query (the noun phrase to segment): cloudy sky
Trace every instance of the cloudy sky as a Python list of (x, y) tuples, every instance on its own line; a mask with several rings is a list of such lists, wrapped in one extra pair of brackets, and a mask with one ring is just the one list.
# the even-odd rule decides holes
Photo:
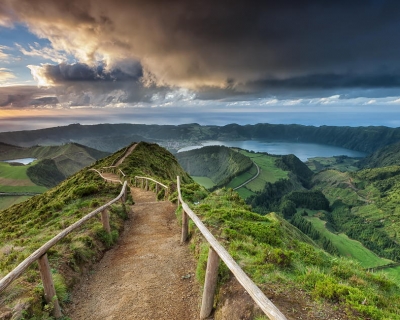
[(375, 125), (400, 126), (400, 3), (396, 0), (286, 0), (274, 1), (236, 0), (204, 1), (178, 0), (1, 0), (0, 5), (0, 131), (28, 129), (73, 123), (131, 122), (136, 123), (177, 123), (198, 122), (203, 124), (250, 123), (266, 122), (277, 123), (298, 123), (318, 125)]

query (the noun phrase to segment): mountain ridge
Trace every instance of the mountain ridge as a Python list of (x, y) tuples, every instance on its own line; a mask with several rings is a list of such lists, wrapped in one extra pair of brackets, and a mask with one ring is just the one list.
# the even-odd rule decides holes
[(293, 124), (289, 125), (261, 123), (252, 125), (246, 125), (230, 124), (223, 126), (191, 124), (179, 125), (153, 125), (120, 123), (121, 124), (105, 124), (87, 125), (73, 124), (66, 126), (26, 131), (0, 132), (0, 142), (22, 146), (60, 144), (70, 142), (75, 142), (104, 151), (114, 152), (125, 145), (135, 141), (161, 142), (166, 141), (189, 141), (194, 142), (208, 140), (246, 140), (281, 141), (316, 143), (331, 145), (369, 153), (373, 152), (380, 148), (400, 141), (400, 128), (392, 128), (381, 126), (355, 127), (343, 126), (322, 126), (318, 127)]

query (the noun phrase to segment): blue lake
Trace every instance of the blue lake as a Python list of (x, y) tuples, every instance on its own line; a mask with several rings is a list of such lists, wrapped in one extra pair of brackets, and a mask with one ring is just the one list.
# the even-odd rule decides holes
[(300, 160), (305, 161), (310, 158), (319, 157), (327, 157), (343, 155), (351, 157), (364, 157), (368, 154), (361, 152), (334, 146), (310, 143), (275, 142), (267, 142), (251, 140), (244, 141), (210, 141), (204, 142), (200, 145), (184, 147), (177, 152), (187, 151), (200, 148), (204, 146), (217, 145), (221, 145), (229, 147), (236, 147), (256, 152), (266, 152), (270, 154), (280, 155), (293, 154), (297, 156)]

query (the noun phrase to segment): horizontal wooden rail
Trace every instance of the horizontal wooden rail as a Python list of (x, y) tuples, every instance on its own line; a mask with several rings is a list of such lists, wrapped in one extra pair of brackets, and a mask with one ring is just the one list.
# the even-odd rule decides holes
[[(180, 179), (178, 175), (177, 180), (178, 197), (183, 209), (183, 216), (188, 215), (196, 225), (211, 247), (210, 250), (206, 274), (205, 287), (203, 293), (203, 298), (200, 317), (202, 319), (207, 318), (211, 313), (213, 304), (216, 278), (215, 273), (218, 268), (214, 268), (217, 260), (215, 256), (215, 252), (227, 266), (234, 275), (238, 281), (249, 294), (266, 315), (272, 320), (285, 320), (287, 319), (279, 310), (264, 294), (245, 273), (230, 255), (227, 251), (216, 239), (197, 216), (183, 200), (182, 197), (180, 187)], [(182, 229), (182, 233), (187, 233), (187, 230)], [(183, 237), (182, 235), (182, 240), (187, 240)]]
[(168, 186), (165, 185), (159, 182), (158, 181), (148, 177), (139, 176), (135, 176), (135, 179), (143, 179), (151, 181), (160, 185), (166, 189), (168, 189)]
[(149, 182), (153, 182), (155, 185), (155, 191), (157, 194), (159, 190), (159, 186), (163, 187), (165, 189), (164, 198), (167, 199), (168, 197), (168, 195), (169, 187), (154, 179), (147, 177), (139, 176), (135, 176), (134, 179), (134, 186), (137, 187), (138, 181), (140, 178), (141, 180), (141, 187), (145, 189), (145, 190), (149, 190)]
[(90, 171), (94, 171), (98, 173), (104, 180), (117, 183), (124, 184), (120, 181), (122, 180), (119, 180), (108, 178), (104, 176), (103, 175), (104, 172), (100, 172), (99, 170), (92, 168), (88, 170)]
[[(106, 204), (102, 206), (91, 212), (70, 226), (65, 229), (57, 235), (43, 245), (35, 251), (2, 279), (0, 281), (0, 293), (6, 289), (8, 285), (9, 285), (16, 279), (31, 265), (36, 261), (40, 259), (45, 256), (48, 250), (58, 242), (87, 221), (95, 216), (100, 213), (104, 216), (103, 212), (110, 206), (116, 202), (121, 199), (124, 201), (126, 197), (127, 185), (126, 181), (123, 186), (119, 195), (115, 198)], [(45, 261), (40, 263), (41, 267), (40, 269), (41, 273), (42, 279), (48, 279), (49, 275), (47, 274), (49, 273), (48, 268), (42, 266), (47, 266), (48, 263)], [(61, 316), (59, 307), (57, 302), (54, 309), (58, 310), (54, 315), (56, 318)], [(54, 297), (53, 293), (48, 294), (48, 292), (45, 292), (46, 300), (50, 298), (49, 302)], [(45, 289), (47, 284), (44, 283)], [(105, 227), (107, 231), (107, 226), (105, 226)]]

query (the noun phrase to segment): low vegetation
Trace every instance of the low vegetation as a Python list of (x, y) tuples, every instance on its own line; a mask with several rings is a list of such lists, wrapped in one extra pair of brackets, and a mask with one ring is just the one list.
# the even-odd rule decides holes
[[(392, 263), (398, 260), (398, 244), (400, 171), (398, 167), (368, 169), (353, 173), (325, 170), (312, 177), (311, 171), (292, 156), (275, 158), (265, 154), (264, 164), (270, 166), (273, 158), (276, 181), (264, 182), (264, 188), (246, 201), (231, 189), (220, 189), (211, 193), (196, 183), (180, 166), (172, 154), (157, 145), (141, 142), (120, 167), (132, 182), (135, 175), (150, 176), (170, 186), (170, 201), (176, 201), (176, 175), (181, 176), (183, 197), (251, 278), (264, 290), (273, 287), (277, 295), (284, 293), (285, 297), (290, 297), (293, 308), (300, 306), (299, 295), (306, 301), (302, 315), (307, 319), (309, 305), (318, 305), (328, 320), (338, 310), (349, 319), (400, 319), (400, 287), (394, 279), (399, 267)], [(85, 168), (44, 193), (0, 212), (0, 275), (4, 276), (31, 253), (66, 227), (119, 194), (121, 186), (117, 184), (107, 184), (94, 172)], [(104, 232), (99, 217), (95, 218), (52, 248), (48, 253), (56, 284), (57, 294), (63, 305), (69, 301), (69, 289), (85, 268), (99, 258), (105, 250), (114, 243), (123, 226), (127, 208), (119, 203), (111, 209), (111, 236)], [(32, 267), (0, 295), (0, 305), (10, 308), (18, 306), (24, 313), (25, 318), (47, 319), (52, 307), (42, 303), (43, 291), (36, 266)], [(197, 276), (201, 282), (204, 277), (207, 246), (191, 224), (191, 247), (198, 260)], [(374, 264), (367, 264), (369, 251), (357, 252), (356, 245), (344, 252), (342, 246), (350, 246), (351, 239), (341, 246), (338, 241), (348, 233), (385, 259), (375, 256)], [(98, 169), (114, 165), (124, 154), (126, 148), (98, 161), (91, 167)], [(220, 289), (230, 276), (227, 268), (220, 264)], [(387, 264), (391, 265), (386, 272), (376, 267)], [(354, 256), (361, 262), (346, 258), (347, 255)], [(20, 174), (17, 169), (13, 174), (15, 179)], [(252, 154), (254, 163), (257, 154)], [(279, 298), (275, 301), (279, 308)]]
[(234, 178), (249, 170), (253, 166), (253, 162), (249, 158), (230, 148), (222, 146), (209, 146), (185, 152), (179, 152), (176, 156), (181, 166), (192, 176), (205, 177), (209, 178), (214, 184), (213, 189), (226, 185)]
[[(366, 271), (355, 261), (333, 256), (318, 248), (311, 239), (307, 240), (303, 234), (276, 214), (272, 213), (262, 216), (251, 212), (249, 206), (232, 190), (220, 189), (202, 199), (198, 205), (192, 205), (193, 209), (220, 240), (239, 264), (261, 288), (274, 287), (281, 291), (285, 291), (295, 309), (300, 306), (295, 292), (306, 291), (309, 296), (323, 304), (323, 308), (328, 315), (328, 310), (340, 310), (350, 319), (400, 319), (400, 287), (383, 272), (372, 272)], [(192, 247), (199, 260), (197, 274), (200, 281), (203, 281), (207, 249), (197, 231), (193, 227), (192, 232)], [(221, 285), (230, 276), (225, 267), (221, 267), (219, 277)], [(195, 188), (192, 193), (199, 193), (199, 189)], [(279, 299), (274, 300), (279, 309)]]

